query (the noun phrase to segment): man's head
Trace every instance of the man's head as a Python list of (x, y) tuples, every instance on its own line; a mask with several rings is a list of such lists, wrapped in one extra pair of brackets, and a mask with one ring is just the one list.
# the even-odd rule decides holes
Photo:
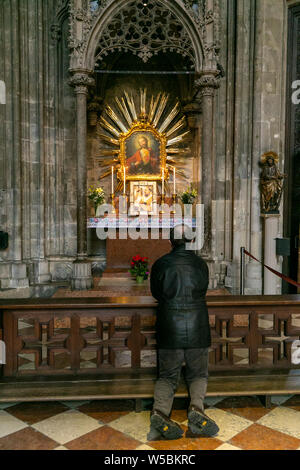
[(145, 136), (141, 136), (138, 140), (138, 142), (141, 148), (148, 148), (148, 140)]
[(151, 193), (151, 192), (149, 188), (147, 187), (145, 187), (144, 192), (144, 194), (147, 198)]
[(194, 237), (194, 235), (191, 228), (190, 227), (183, 224), (176, 225), (176, 226), (170, 230), (170, 241), (172, 245), (172, 247), (176, 247), (184, 245), (191, 242)]

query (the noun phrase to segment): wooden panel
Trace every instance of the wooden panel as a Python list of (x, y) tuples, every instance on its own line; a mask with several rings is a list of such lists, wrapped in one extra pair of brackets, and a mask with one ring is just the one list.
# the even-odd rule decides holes
[(130, 238), (119, 240), (119, 238), (115, 239), (106, 239), (106, 270), (121, 269), (129, 269), (131, 260), (133, 256), (138, 255), (149, 258), (149, 266), (151, 267), (156, 260), (165, 254), (171, 251), (171, 246), (169, 240), (161, 239), (161, 230), (160, 233), (160, 239), (155, 240), (151, 238), (151, 231), (149, 231), (149, 236), (147, 240), (138, 239), (136, 240)]
[[(0, 316), (2, 310), (42, 310), (42, 306), (45, 312), (50, 309), (73, 309), (77, 310), (79, 308), (87, 310), (96, 309), (110, 308), (111, 310), (118, 309), (118, 315), (123, 309), (123, 313), (133, 308), (139, 308), (144, 307), (148, 308), (152, 307), (153, 313), (157, 303), (153, 297), (141, 296), (131, 296), (129, 297), (123, 296), (121, 297), (105, 297), (101, 298), (97, 297), (55, 298), (17, 299), (0, 299)], [(300, 303), (300, 295), (289, 295), (241, 296), (208, 296), (206, 300), (209, 308), (214, 307), (228, 307), (230, 312), (235, 307), (266, 306), (287, 307), (299, 311)]]
[[(138, 376), (143, 372), (153, 370), (156, 366), (155, 325), (155, 309), (156, 303), (152, 297), (124, 297), (120, 298), (92, 299), (42, 299), (2, 302), (3, 330), (4, 340), (7, 346), (7, 361), (3, 373), (5, 377), (22, 377), (56, 375), (62, 376), (116, 373), (126, 370)], [(300, 296), (220, 296), (207, 298), (212, 334), (212, 346), (210, 350), (210, 370), (261, 370), (267, 367), (277, 369), (300, 368), (291, 364), (291, 349), (293, 341), (300, 339)]]
[[(86, 379), (82, 381), (66, 380), (14, 382), (10, 381), (0, 382), (0, 402), (6, 402), (68, 400), (85, 400), (130, 398), (134, 399), (141, 398), (153, 398), (155, 375), (145, 377), (141, 376), (139, 379), (131, 378), (114, 377), (110, 379), (100, 380), (96, 377), (91, 380)], [(254, 373), (245, 375), (225, 375), (209, 377), (207, 395), (212, 397), (219, 396), (268, 395), (300, 394), (300, 372), (292, 374), (281, 373), (275, 374), (271, 371), (263, 374)], [(188, 395), (185, 383), (180, 383), (175, 397), (184, 397)]]

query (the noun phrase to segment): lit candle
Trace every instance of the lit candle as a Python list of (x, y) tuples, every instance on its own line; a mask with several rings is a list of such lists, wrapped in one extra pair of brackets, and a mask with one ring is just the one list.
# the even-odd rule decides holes
[(173, 183), (174, 187), (173, 190), (173, 194), (176, 194), (176, 169), (177, 168), (173, 167)]
[(124, 164), (124, 191), (123, 193), (125, 197), (126, 194), (126, 169)]
[(162, 195), (164, 195), (164, 169), (162, 169)]
[(111, 191), (113, 195), (114, 193), (114, 169), (113, 165), (111, 169), (112, 171), (112, 181), (111, 185), (112, 187), (112, 191)]

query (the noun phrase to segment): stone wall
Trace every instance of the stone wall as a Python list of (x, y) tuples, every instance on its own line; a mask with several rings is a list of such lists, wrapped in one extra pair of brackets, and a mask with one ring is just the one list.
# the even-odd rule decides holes
[[(68, 82), (69, 54), (67, 41), (69, 33), (67, 0), (1, 0), (0, 5), (0, 151), (0, 229), (9, 232), (9, 249), (0, 252), (0, 289), (24, 288), (24, 295), (32, 295), (34, 286), (70, 279), (77, 249), (76, 212), (75, 94)], [(235, 294), (239, 289), (239, 247), (244, 246), (261, 260), (263, 253), (263, 230), (259, 201), (259, 158), (266, 151), (273, 150), (280, 155), (280, 171), (284, 164), (286, 72), (287, 16), (288, 1), (282, 0), (219, 0), (221, 24), (221, 41), (220, 62), (225, 72), (215, 99), (215, 122), (214, 131), (215, 153), (212, 161), (213, 185), (211, 189), (212, 211), (212, 241), (210, 263), (212, 287), (225, 284)], [(248, 262), (247, 267), (246, 293), (262, 293), (262, 270), (256, 263)], [(91, 150), (89, 162), (89, 182), (97, 181), (99, 168)], [(194, 159), (188, 168), (200, 179), (201, 162)], [(201, 137), (201, 118), (199, 130), (195, 131), (195, 141)], [(282, 218), (278, 222), (278, 235), (282, 233)], [(275, 289), (280, 293), (280, 280)], [(94, 145), (90, 134), (90, 149)], [(278, 259), (278, 270), (282, 266)]]
[[(239, 265), (240, 247), (244, 246), (261, 260), (263, 256), (263, 227), (260, 215), (259, 190), (259, 158), (264, 152), (272, 150), (280, 155), (279, 169), (283, 169), (284, 162), (286, 69), (287, 13), (287, 4), (283, 0), (221, 0), (223, 24), (222, 29), (227, 46), (221, 50), (221, 62), (227, 74), (219, 92), (216, 113), (217, 126), (216, 173), (216, 221), (222, 219), (223, 223), (216, 227), (216, 259), (223, 258), (228, 265), (225, 285), (235, 293), (239, 291)], [(246, 293), (262, 293), (262, 270), (258, 264), (249, 262), (246, 269)], [(278, 236), (282, 230), (282, 219), (278, 220)], [(277, 292), (280, 293), (280, 280), (277, 285)], [(280, 262), (277, 267), (280, 271)]]
[(76, 254), (76, 184), (74, 162), (74, 103), (73, 92), (67, 83), (69, 62), (67, 45), (68, 27), (68, 12), (63, 10), (61, 1), (45, 0), (2, 0), (0, 4), (0, 79), (4, 81), (6, 86), (6, 105), (0, 105), (1, 118), (0, 123), (1, 146), (0, 153), (0, 182), (1, 202), (0, 213), (1, 229), (9, 233), (9, 249), (0, 252), (0, 288), (25, 287), (39, 283), (45, 283), (56, 278), (55, 262), (69, 262)]

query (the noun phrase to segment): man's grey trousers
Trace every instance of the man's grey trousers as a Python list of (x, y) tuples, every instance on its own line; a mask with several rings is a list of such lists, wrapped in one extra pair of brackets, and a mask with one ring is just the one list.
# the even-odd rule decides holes
[(158, 349), (158, 369), (159, 377), (155, 385), (153, 410), (159, 410), (167, 416), (171, 413), (173, 402), (175, 392), (179, 383), (182, 366), (185, 362), (185, 377), (189, 390), (191, 401), (191, 405), (194, 405), (203, 410), (204, 408), (203, 404), (207, 389), (208, 371), (208, 348), (203, 348), (199, 349)]

